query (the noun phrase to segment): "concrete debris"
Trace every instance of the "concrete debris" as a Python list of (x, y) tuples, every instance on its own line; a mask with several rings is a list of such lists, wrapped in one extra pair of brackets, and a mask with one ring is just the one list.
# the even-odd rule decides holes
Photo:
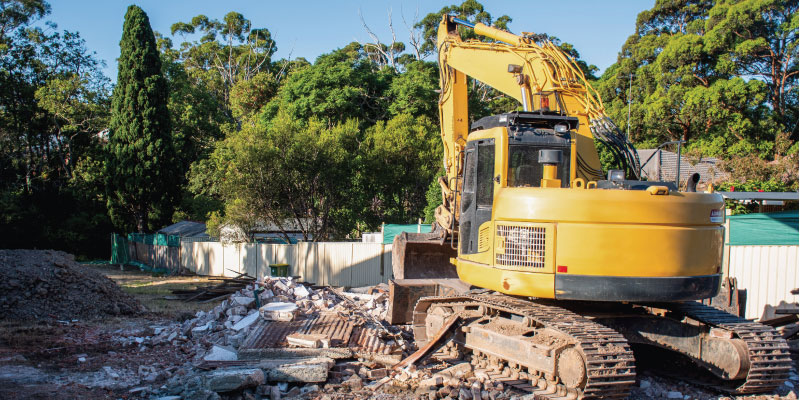
[(308, 348), (330, 348), (330, 336), (319, 334), (306, 334), (294, 333), (286, 336), (286, 339), (289, 345)]
[(285, 302), (278, 302), (276, 303), (272, 303), (265, 305), (259, 309), (262, 318), (274, 321), (293, 321), (297, 313), (298, 308), (297, 304)]
[(108, 366), (105, 366), (102, 368), (109, 377), (113, 379), (119, 379), (120, 377), (120, 375), (116, 372), (114, 371), (112, 367)]
[(241, 318), (233, 325), (231, 329), (235, 331), (241, 331), (241, 330), (249, 327), (259, 319), (259, 313), (254, 311), (245, 317)]
[(234, 361), (238, 359), (237, 352), (232, 348), (226, 346), (214, 345), (211, 349), (203, 358), (203, 360), (208, 361)]
[(267, 381), (274, 382), (309, 382), (314, 383), (325, 382), (328, 378), (328, 374), (331, 367), (335, 362), (331, 359), (326, 359), (322, 358), (320, 359), (304, 360), (280, 364), (270, 367), (264, 368), (266, 375)]
[(303, 299), (309, 297), (310, 293), (308, 289), (307, 289), (303, 285), (295, 287), (292, 291), (292, 292), (296, 298), (301, 299)]
[[(126, 340), (142, 346), (175, 346), (194, 359), (194, 363), (167, 375), (156, 369), (142, 368), (137, 376), (141, 383), (154, 383), (166, 379), (166, 384), (150, 392), (153, 398), (160, 396), (177, 396), (194, 399), (215, 399), (237, 393), (240, 398), (272, 398), (312, 397), (338, 390), (355, 393), (378, 387), (392, 380), (389, 368), (403, 357), (403, 353), (414, 350), (405, 338), (410, 338), (410, 328), (388, 327), (382, 323), (388, 307), (388, 289), (386, 285), (355, 289), (351, 292), (338, 288), (309, 286), (291, 278), (264, 277), (245, 285), (211, 310), (197, 312), (192, 319), (171, 325), (160, 326), (145, 333), (130, 336)], [(253, 346), (267, 327), (272, 327), (279, 337), (265, 336), (272, 345)], [(361, 361), (356, 363), (344, 361), (359, 357)], [(344, 363), (349, 367), (339, 368), (336, 363)]]
[(212, 371), (206, 375), (208, 389), (215, 392), (226, 392), (243, 389), (249, 387), (255, 387), (266, 382), (264, 371), (260, 369), (247, 369), (225, 369)]
[(255, 297), (251, 296), (246, 297), (244, 296), (232, 296), (232, 299), (234, 303), (242, 306), (248, 306), (255, 301)]
[(383, 378), (389, 375), (389, 370), (385, 368), (380, 368), (378, 369), (374, 369), (368, 370), (366, 374), (368, 378), (374, 380)]

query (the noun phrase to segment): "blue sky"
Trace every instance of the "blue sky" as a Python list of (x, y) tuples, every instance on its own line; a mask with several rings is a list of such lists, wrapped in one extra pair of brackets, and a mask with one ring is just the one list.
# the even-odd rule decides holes
[[(288, 57), (304, 57), (312, 62), (318, 56), (344, 46), (353, 41), (371, 41), (363, 27), (359, 17), (359, 10), (370, 27), (384, 42), (389, 42), (388, 13), (391, 9), (398, 40), (407, 42), (407, 31), (400, 14), (412, 25), (417, 13), (418, 19), (449, 4), (460, 4), (460, 0), (453, 1), (385, 0), (296, 1), (244, 0), (211, 1), (201, 0), (140, 0), (134, 2), (146, 11), (154, 30), (168, 36), (172, 24), (179, 21), (188, 22), (194, 15), (203, 14), (213, 19), (221, 19), (228, 11), (237, 11), (252, 21), (252, 27), (266, 28), (271, 31), (278, 47), (276, 59)], [(584, 60), (599, 67), (601, 71), (613, 64), (622, 45), (634, 30), (637, 13), (654, 6), (652, 0), (617, 0), (610, 2), (583, 0), (542, 1), (538, 0), (484, 2), (484, 7), (494, 18), (506, 14), (513, 19), (509, 26), (512, 32), (543, 32), (575, 45)], [(119, 54), (119, 43), (125, 11), (132, 2), (127, 0), (51, 0), (52, 12), (46, 19), (57, 23), (59, 30), (79, 31), (89, 48), (107, 63), (104, 73), (116, 81), (116, 59)], [(172, 39), (177, 46), (182, 40), (179, 36)]]

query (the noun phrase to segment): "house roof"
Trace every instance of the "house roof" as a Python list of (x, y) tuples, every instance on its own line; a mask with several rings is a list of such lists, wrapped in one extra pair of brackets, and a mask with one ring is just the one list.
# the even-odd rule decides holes
[(196, 237), (209, 236), (206, 232), (206, 224), (192, 221), (180, 221), (180, 222), (170, 225), (159, 230), (158, 233), (170, 235), (177, 235), (183, 237)]
[[(674, 181), (677, 168), (677, 162), (678, 158), (676, 153), (660, 149), (637, 149), (639, 158), (643, 166), (642, 171), (648, 180), (663, 181)], [(713, 182), (728, 179), (730, 175), (718, 166), (719, 159), (711, 157), (704, 157), (699, 160), (691, 160), (683, 155), (681, 155), (680, 176), (682, 181), (695, 172), (700, 173), (702, 183)]]

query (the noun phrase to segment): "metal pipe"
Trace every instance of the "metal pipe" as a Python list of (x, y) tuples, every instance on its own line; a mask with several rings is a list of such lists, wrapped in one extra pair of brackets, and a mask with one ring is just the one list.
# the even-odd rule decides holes
[(686, 185), (686, 191), (689, 192), (696, 192), (697, 184), (699, 183), (700, 179), (700, 174), (696, 172), (695, 172), (687, 178)]
[(681, 159), (681, 155), (682, 143), (685, 141), (678, 141), (677, 161), (676, 176), (676, 186), (680, 191), (680, 171)]
[(464, 20), (453, 17), (452, 20), (454, 23), (466, 26), (470, 28), (475, 28), (475, 25)]
[(525, 85), (521, 85), (520, 87), (521, 91), (521, 95), (522, 101), (523, 111), (530, 111), (530, 108), (528, 103), (528, 99), (526, 87)]

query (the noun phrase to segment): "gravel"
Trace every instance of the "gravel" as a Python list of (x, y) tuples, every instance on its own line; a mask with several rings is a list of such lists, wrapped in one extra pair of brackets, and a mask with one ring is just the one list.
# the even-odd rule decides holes
[(110, 316), (133, 315), (144, 310), (140, 303), (133, 297), (123, 292), (115, 282), (94, 270), (76, 263), (73, 256), (65, 252), (50, 250), (0, 250), (0, 312), (0, 320), (39, 320), (54, 319), (58, 320), (87, 319)]

